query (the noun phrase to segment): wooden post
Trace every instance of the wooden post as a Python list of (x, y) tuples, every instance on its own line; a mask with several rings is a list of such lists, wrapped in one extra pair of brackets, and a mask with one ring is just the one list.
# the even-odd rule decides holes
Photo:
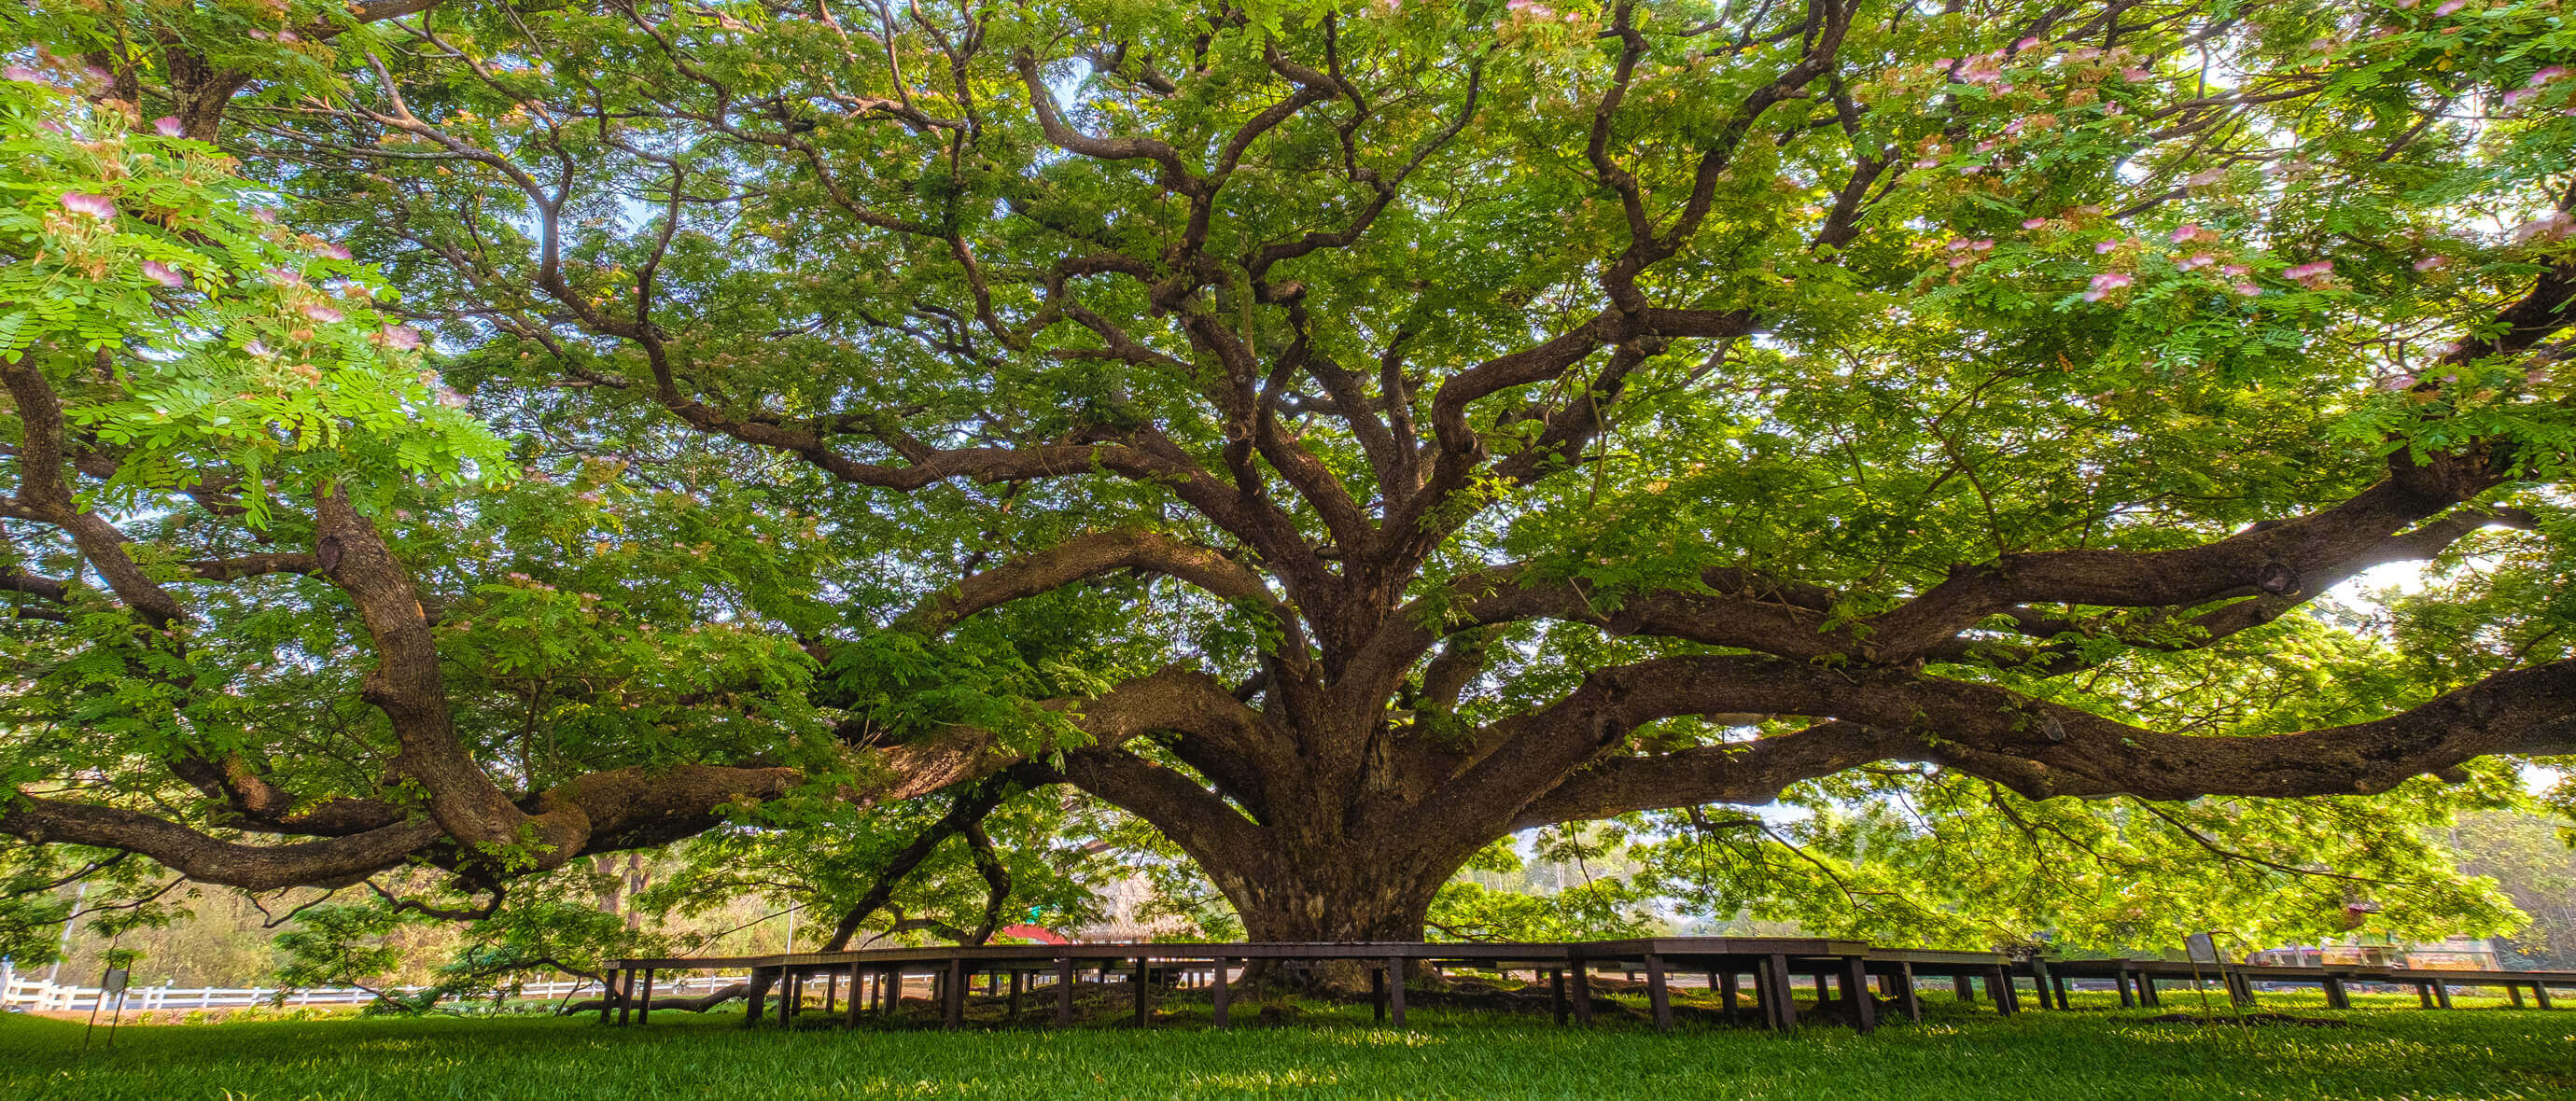
[(2537, 1006), (2543, 1010), (2549, 1010), (2553, 1008), (2552, 997), (2543, 982), (2536, 981), (2531, 985)]
[(2447, 984), (2437, 979), (2433, 984), (2434, 997), (2439, 1008), (2446, 1010), (2454, 1008)]
[(636, 1021), (639, 1026), (647, 1024), (649, 1020), (656, 970), (648, 967), (642, 974), (642, 986), (637, 1008)]
[(2055, 995), (2056, 1008), (2063, 1010), (2071, 1010), (2065, 979), (2062, 975), (2050, 974), (2049, 979), (2050, 986)]
[(2418, 992), (2421, 1008), (2430, 1009), (2436, 1007), (2430, 985), (2419, 981), (2414, 984)]
[(1068, 955), (1056, 959), (1057, 1006), (1056, 1022), (1059, 1027), (1068, 1027), (1073, 1024), (1074, 1016), (1073, 1009), (1075, 985), (1074, 978), (1074, 960)]
[(621, 1027), (629, 1023), (633, 1000), (632, 995), (636, 980), (637, 973), (635, 969), (629, 968), (623, 971), (624, 991), (618, 1000), (617, 1023)]
[(1648, 995), (1654, 1027), (1660, 1031), (1671, 1031), (1673, 1024), (1673, 1016), (1669, 998), (1666, 972), (1663, 960), (1659, 955), (1647, 954), (1644, 960), (1647, 978)]
[(881, 976), (880, 1010), (882, 1015), (890, 1020), (899, 1013), (904, 992), (904, 975), (900, 965), (886, 967)]
[[(618, 969), (611, 968), (603, 975), (603, 992), (599, 1014), (599, 1024), (605, 1025), (609, 1024), (616, 999), (615, 994)], [(755, 1018), (757, 1014), (756, 1007), (754, 1012)]]
[(2323, 989), (2330, 1008), (2337, 1009), (2347, 1009), (2351, 1008), (2344, 981), (2338, 976), (2329, 974), (2323, 977), (2322, 982)]
[(2509, 982), (2505, 984), (2512, 1007), (2517, 1009), (2525, 1007), (2524, 999), (2518, 984)]
[(2017, 1010), (2017, 999), (2013, 991), (2010, 969), (2006, 964), (1986, 968), (1987, 996), (1994, 1003), (2002, 1015), (2013, 1015)]
[(795, 1016), (801, 1009), (803, 974), (790, 967), (783, 967), (780, 988), (779, 1024), (782, 1029), (792, 1028)]
[(952, 956), (943, 976), (942, 995), (943, 1028), (954, 1029), (962, 1027), (964, 1020), (964, 1008), (970, 976), (963, 956)]
[(1790, 991), (1791, 981), (1786, 954), (1773, 953), (1763, 961), (1765, 985), (1760, 993), (1770, 1025), (1774, 1030), (1787, 1031), (1796, 1025), (1796, 1011)]
[(1736, 1023), (1739, 1016), (1739, 977), (1730, 963), (1727, 969), (1712, 976), (1720, 992), (1720, 997), (1726, 1022), (1730, 1024)]
[(826, 972), (827, 985), (826, 1002), (823, 1011), (827, 1015), (833, 1012), (837, 1005), (837, 998), (839, 978), (839, 972)]
[(2133, 1008), (2137, 1003), (2132, 993), (2130, 982), (2130, 972), (2124, 968), (2115, 968), (2113, 978), (2122, 1008)]
[(750, 971), (747, 987), (745, 1028), (757, 1025), (762, 1017), (770, 983), (765, 980), (763, 968), (753, 967)]
[(1876, 1027), (1876, 1003), (1867, 989), (1866, 961), (1861, 955), (1843, 956), (1843, 968), (1839, 985), (1851, 1007), (1856, 1030), (1862, 1033), (1872, 1032)]
[(1387, 1015), (1387, 988), (1386, 976), (1383, 969), (1374, 968), (1370, 970), (1371, 984), (1371, 996), (1373, 1012), (1373, 1023), (1384, 1025)]
[(1133, 1024), (1140, 1028), (1146, 1027), (1149, 1020), (1149, 1004), (1148, 999), (1150, 958), (1142, 956), (1136, 958), (1133, 975), (1134, 991), (1132, 1018)]
[(1917, 1022), (1922, 1021), (1922, 1006), (1915, 985), (1915, 977), (1910, 962), (1900, 962), (1897, 978), (1897, 997), (1902, 1010), (1910, 1020)]
[(1213, 1026), (1218, 1029), (1225, 1029), (1229, 1027), (1230, 984), (1228, 970), (1233, 961), (1228, 958), (1221, 957), (1216, 960), (1213, 974), (1212, 1007)]
[(1571, 993), (1575, 1023), (1588, 1026), (1593, 1022), (1593, 1008), (1591, 1002), (1588, 961), (1578, 960), (1572, 965)]
[(1391, 957), (1384, 961), (1388, 982), (1390, 1024), (1393, 1028), (1403, 1029), (1406, 1025), (1405, 978), (1403, 959)]
[(1550, 968), (1551, 1005), (1554, 1024), (1561, 1026), (1568, 1024), (1568, 1004), (1566, 974), (1564, 967)]
[(1020, 1013), (1026, 973), (1022, 968), (1012, 967), (1009, 972), (1007, 1002), (1005, 1019), (1006, 1023), (1016, 1023)]
[(863, 989), (864, 983), (862, 967), (860, 963), (854, 961), (848, 965), (848, 982), (850, 992), (846, 1010), (845, 1023), (847, 1027), (856, 1028), (861, 1022), (863, 1011)]
[(1956, 995), (1959, 1001), (1972, 1003), (1977, 999), (1974, 990), (1973, 979), (1968, 973), (1953, 973), (1952, 978)]

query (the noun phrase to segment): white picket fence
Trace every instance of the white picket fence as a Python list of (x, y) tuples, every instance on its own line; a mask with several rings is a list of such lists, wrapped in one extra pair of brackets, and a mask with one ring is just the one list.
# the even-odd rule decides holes
[[(177, 1011), (279, 1005), (280, 988), (255, 986), (247, 988), (130, 987), (124, 994), (124, 1012)], [(111, 994), (102, 1005), (100, 987), (57, 984), (12, 976), (0, 983), (0, 1011), (75, 1012), (117, 1008), (117, 998)], [(286, 1006), (362, 1005), (374, 999), (374, 994), (350, 986), (287, 989), (282, 1004)], [(656, 981), (653, 992), (657, 998), (708, 994), (725, 985), (745, 981), (743, 976), (725, 977), (685, 977)], [(518, 986), (514, 997), (549, 1000), (598, 990), (599, 984), (589, 980), (559, 980)], [(394, 993), (417, 993), (421, 986), (392, 987)]]

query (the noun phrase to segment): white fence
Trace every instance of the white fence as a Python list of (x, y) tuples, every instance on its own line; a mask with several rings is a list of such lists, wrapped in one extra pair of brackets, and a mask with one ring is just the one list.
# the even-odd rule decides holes
[[(265, 987), (250, 988), (138, 986), (124, 992), (124, 1012), (178, 1011), (276, 1005), (293, 1006), (364, 1005), (376, 995), (351, 987), (289, 988)], [(12, 977), (0, 983), (0, 1011), (75, 1012), (118, 1008), (116, 996), (110, 994), (102, 1005), (100, 987), (55, 984), (38, 980)], [(519, 985), (511, 996), (521, 998), (578, 1000), (583, 992), (597, 993), (600, 984), (587, 980), (562, 980)], [(708, 994), (726, 985), (746, 980), (741, 976), (712, 978), (688, 977), (656, 981), (652, 992), (658, 998)], [(388, 993), (409, 994), (424, 989), (418, 986), (394, 987)]]

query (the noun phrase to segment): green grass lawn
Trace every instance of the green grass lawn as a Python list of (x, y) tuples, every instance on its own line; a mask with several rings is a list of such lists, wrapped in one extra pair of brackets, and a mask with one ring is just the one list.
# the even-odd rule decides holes
[[(2328, 1013), (2314, 997), (2266, 994), (2261, 1008), (2348, 1020), (2350, 1028), (2212, 1027), (2145, 1023), (2146, 1012), (2106, 1009), (2108, 995), (2079, 996), (2079, 1012), (2029, 1012), (2008, 1021), (1932, 995), (1925, 1024), (1894, 1023), (1869, 1036), (1818, 1023), (1784, 1037), (1747, 1029), (1693, 1028), (1662, 1036), (1624, 1021), (1564, 1030), (1537, 1019), (1419, 1009), (1404, 1032), (1371, 1027), (1365, 1006), (1311, 1010), (1292, 1025), (1217, 1032), (1190, 1024), (1206, 1010), (1181, 1005), (1162, 1029), (985, 1030), (742, 1031), (736, 1010), (705, 1019), (675, 1012), (645, 1028), (602, 1028), (589, 1018), (351, 1019), (122, 1027), (113, 1050), (82, 1051), (79, 1023), (0, 1016), (0, 1097), (15, 1099), (308, 1098), (749, 1098), (895, 1097), (1106, 1098), (1289, 1095), (1324, 1097), (2120, 1098), (2576, 1098), (2576, 1012), (2502, 1009), (2500, 1000), (2463, 999), (2455, 1012), (2412, 1010), (2412, 997), (2365, 999), (2365, 1009)], [(2166, 1010), (2197, 1011), (2189, 993), (2172, 993)]]

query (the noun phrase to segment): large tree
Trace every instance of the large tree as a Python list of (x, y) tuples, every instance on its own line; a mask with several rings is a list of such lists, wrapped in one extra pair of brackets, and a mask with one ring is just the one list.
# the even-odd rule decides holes
[[(378, 263), (527, 476), (457, 490), (385, 474), (362, 502), (319, 473), (200, 453), (198, 472), (144, 477), (77, 413), (164, 360), (111, 340), (38, 349), (11, 368), (23, 651), (9, 833), (141, 852), (194, 877), (246, 886), (333, 882), (424, 859), (490, 884), (587, 853), (669, 841), (764, 800), (905, 798), (1000, 772), (1072, 784), (1151, 823), (1198, 862), (1262, 939), (1412, 938), (1453, 872), (1511, 831), (1657, 809), (1769, 803), (1793, 785), (1874, 767), (1893, 784), (1977, 781), (2031, 800), (2356, 797), (2576, 752), (2576, 665), (2549, 577), (2566, 565), (2570, 389), (2551, 372), (2575, 290), (2569, 89), (2558, 4), (1788, 3), (975, 4), (449, 3), (345, 11), (109, 8), (152, 34), (67, 17), (118, 96), (231, 147), (306, 227)], [(2314, 600), (2374, 566), (2478, 552), (2494, 574), (2457, 587), (2441, 654), (2366, 676), (2388, 647), (2318, 645)], [(2324, 698), (2242, 700), (2178, 720), (2176, 689), (2268, 661), (2333, 665)], [(276, 545), (254, 570), (196, 551), (248, 540)]]

